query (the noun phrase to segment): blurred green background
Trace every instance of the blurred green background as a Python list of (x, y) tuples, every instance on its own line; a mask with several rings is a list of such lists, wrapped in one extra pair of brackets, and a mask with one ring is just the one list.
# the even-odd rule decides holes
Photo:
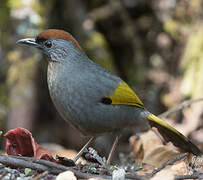
[[(63, 29), (72, 33), (87, 53), (89, 57), (109, 70), (117, 74), (133, 88), (149, 110), (157, 115), (179, 104), (187, 99), (203, 98), (203, 1), (199, 0), (190, 1), (184, 0), (180, 1), (174, 0), (163, 1), (159, 0), (59, 0), (1, 0), (0, 7), (0, 130), (5, 131), (17, 127), (22, 127), (30, 129), (39, 143), (49, 142), (59, 144), (69, 148), (79, 149), (84, 143), (84, 137), (68, 124), (63, 121), (52, 104), (47, 87), (46, 76), (46, 69), (47, 63), (45, 57), (36, 50), (26, 47), (17, 46), (16, 41), (21, 38), (32, 37), (47, 28), (54, 28)], [(201, 146), (203, 142), (203, 123), (202, 119), (203, 103), (194, 103), (190, 107), (172, 114), (167, 119), (196, 143)], [(123, 137), (123, 142), (128, 142), (130, 131)], [(111, 142), (109, 138), (105, 138), (97, 144), (103, 144), (103, 140)], [(109, 147), (105, 146), (106, 152), (112, 143), (108, 143)]]

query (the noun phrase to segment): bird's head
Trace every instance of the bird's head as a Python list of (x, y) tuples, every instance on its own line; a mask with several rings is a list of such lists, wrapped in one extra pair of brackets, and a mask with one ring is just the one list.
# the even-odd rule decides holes
[(43, 51), (43, 52), (48, 58), (48, 60), (56, 62), (59, 62), (64, 61), (65, 58), (69, 55), (80, 54), (82, 50), (82, 49), (78, 43), (73, 37), (70, 33), (67, 32), (62, 30), (52, 29), (47, 29), (39, 34), (36, 38), (29, 38), (18, 40), (17, 43), (24, 44), (37, 48)]

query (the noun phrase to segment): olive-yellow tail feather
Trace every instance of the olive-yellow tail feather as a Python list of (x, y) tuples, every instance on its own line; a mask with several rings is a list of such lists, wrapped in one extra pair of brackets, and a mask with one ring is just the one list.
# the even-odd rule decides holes
[(152, 114), (151, 114), (146, 118), (149, 120), (149, 124), (153, 127), (155, 127), (157, 128), (159, 132), (167, 142), (171, 141), (174, 145), (184, 151), (189, 152), (197, 156), (202, 155), (202, 153), (196, 145), (194, 144), (186, 137), (174, 128), (156, 116)]

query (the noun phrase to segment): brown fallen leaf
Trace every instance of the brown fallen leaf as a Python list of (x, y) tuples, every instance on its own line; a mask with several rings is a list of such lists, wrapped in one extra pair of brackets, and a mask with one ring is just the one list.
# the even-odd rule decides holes
[[(131, 139), (130, 141), (134, 143), (133, 155), (138, 156), (142, 162), (143, 162), (156, 167), (159, 167), (164, 163), (172, 159), (178, 155), (179, 154), (178, 150), (177, 152), (173, 146), (165, 145), (163, 145), (162, 142), (153, 131), (149, 131), (145, 133), (144, 132), (141, 136), (140, 134), (140, 140), (138, 141), (134, 141)], [(139, 155), (143, 153), (143, 157)], [(139, 147), (141, 149), (136, 149)]]
[(151, 174), (155, 168), (154, 166), (147, 164), (142, 164), (141, 169), (138, 171), (135, 172), (139, 175), (141, 175), (145, 176), (147, 174)]
[(173, 170), (170, 169), (172, 168), (168, 168), (164, 169), (156, 174), (153, 178), (150, 179), (152, 180), (174, 180), (175, 172), (174, 174)]
[(185, 162), (184, 161), (180, 161), (182, 162), (179, 162), (171, 166), (171, 168), (176, 175), (180, 175), (189, 174), (188, 168)]
[(142, 162), (144, 157), (143, 143), (142, 142), (141, 138), (139, 138), (136, 136), (131, 136), (129, 140), (130, 144), (133, 148), (132, 149), (131, 156), (135, 156), (135, 159), (137, 163)]

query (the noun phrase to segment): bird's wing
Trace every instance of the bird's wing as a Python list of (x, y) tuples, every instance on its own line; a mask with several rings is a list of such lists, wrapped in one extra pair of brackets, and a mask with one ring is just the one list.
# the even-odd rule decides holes
[(85, 82), (85, 86), (89, 85), (90, 86), (95, 86), (89, 89), (94, 89), (94, 92), (90, 93), (91, 96), (96, 90), (97, 89), (99, 93), (98, 97), (102, 96), (102, 97), (101, 101), (106, 104), (117, 105), (127, 105), (136, 106), (142, 108), (144, 108), (144, 104), (142, 102), (133, 90), (122, 80), (118, 77), (113, 74), (97, 64), (90, 60), (86, 61), (82, 62), (87, 64), (85, 64), (86, 69), (81, 69), (84, 71), (83, 74), (85, 73), (89, 75), (83, 76), (84, 77), (89, 77), (87, 82), (86, 80)]
[[(152, 127), (156, 127), (159, 131), (160, 133), (167, 142), (170, 141), (176, 146), (183, 150), (187, 152), (190, 152), (196, 155), (202, 155), (202, 153), (196, 145), (194, 144), (186, 137), (174, 128), (156, 116), (152, 114), (150, 114), (147, 118), (149, 122), (149, 123)], [(120, 81), (118, 86), (115, 90), (112, 95), (111, 95), (107, 97), (111, 99), (111, 104), (115, 104), (132, 105), (143, 108), (144, 106), (140, 99), (137, 96), (132, 89), (130, 89), (128, 85), (124, 82)]]
[(135, 93), (125, 82), (122, 81), (118, 82), (118, 86), (113, 93), (114, 94), (112, 94), (107, 97), (111, 99), (111, 104), (116, 105), (132, 105), (137, 106), (143, 108), (144, 106), (144, 104), (142, 102)]
[[(94, 72), (94, 74), (100, 77), (102, 77), (102, 82), (99, 84), (98, 89), (104, 88), (105, 90), (104, 91), (105, 99), (102, 99), (103, 102), (107, 104), (120, 105), (130, 105), (142, 108), (144, 108), (144, 105), (132, 89), (124, 82), (119, 78), (106, 71), (102, 68), (98, 67), (96, 72)], [(152, 127), (156, 127), (160, 133), (167, 142), (170, 141), (176, 146), (183, 150), (187, 152), (190, 152), (196, 155), (202, 155), (202, 153), (196, 145), (194, 144), (186, 137), (174, 128), (156, 116), (148, 112), (144, 116), (148, 114), (147, 117), (146, 117), (149, 123)], [(95, 83), (94, 85), (98, 84), (99, 83)], [(103, 84), (102, 88), (101, 84)], [(100, 71), (97, 70), (99, 69)]]

